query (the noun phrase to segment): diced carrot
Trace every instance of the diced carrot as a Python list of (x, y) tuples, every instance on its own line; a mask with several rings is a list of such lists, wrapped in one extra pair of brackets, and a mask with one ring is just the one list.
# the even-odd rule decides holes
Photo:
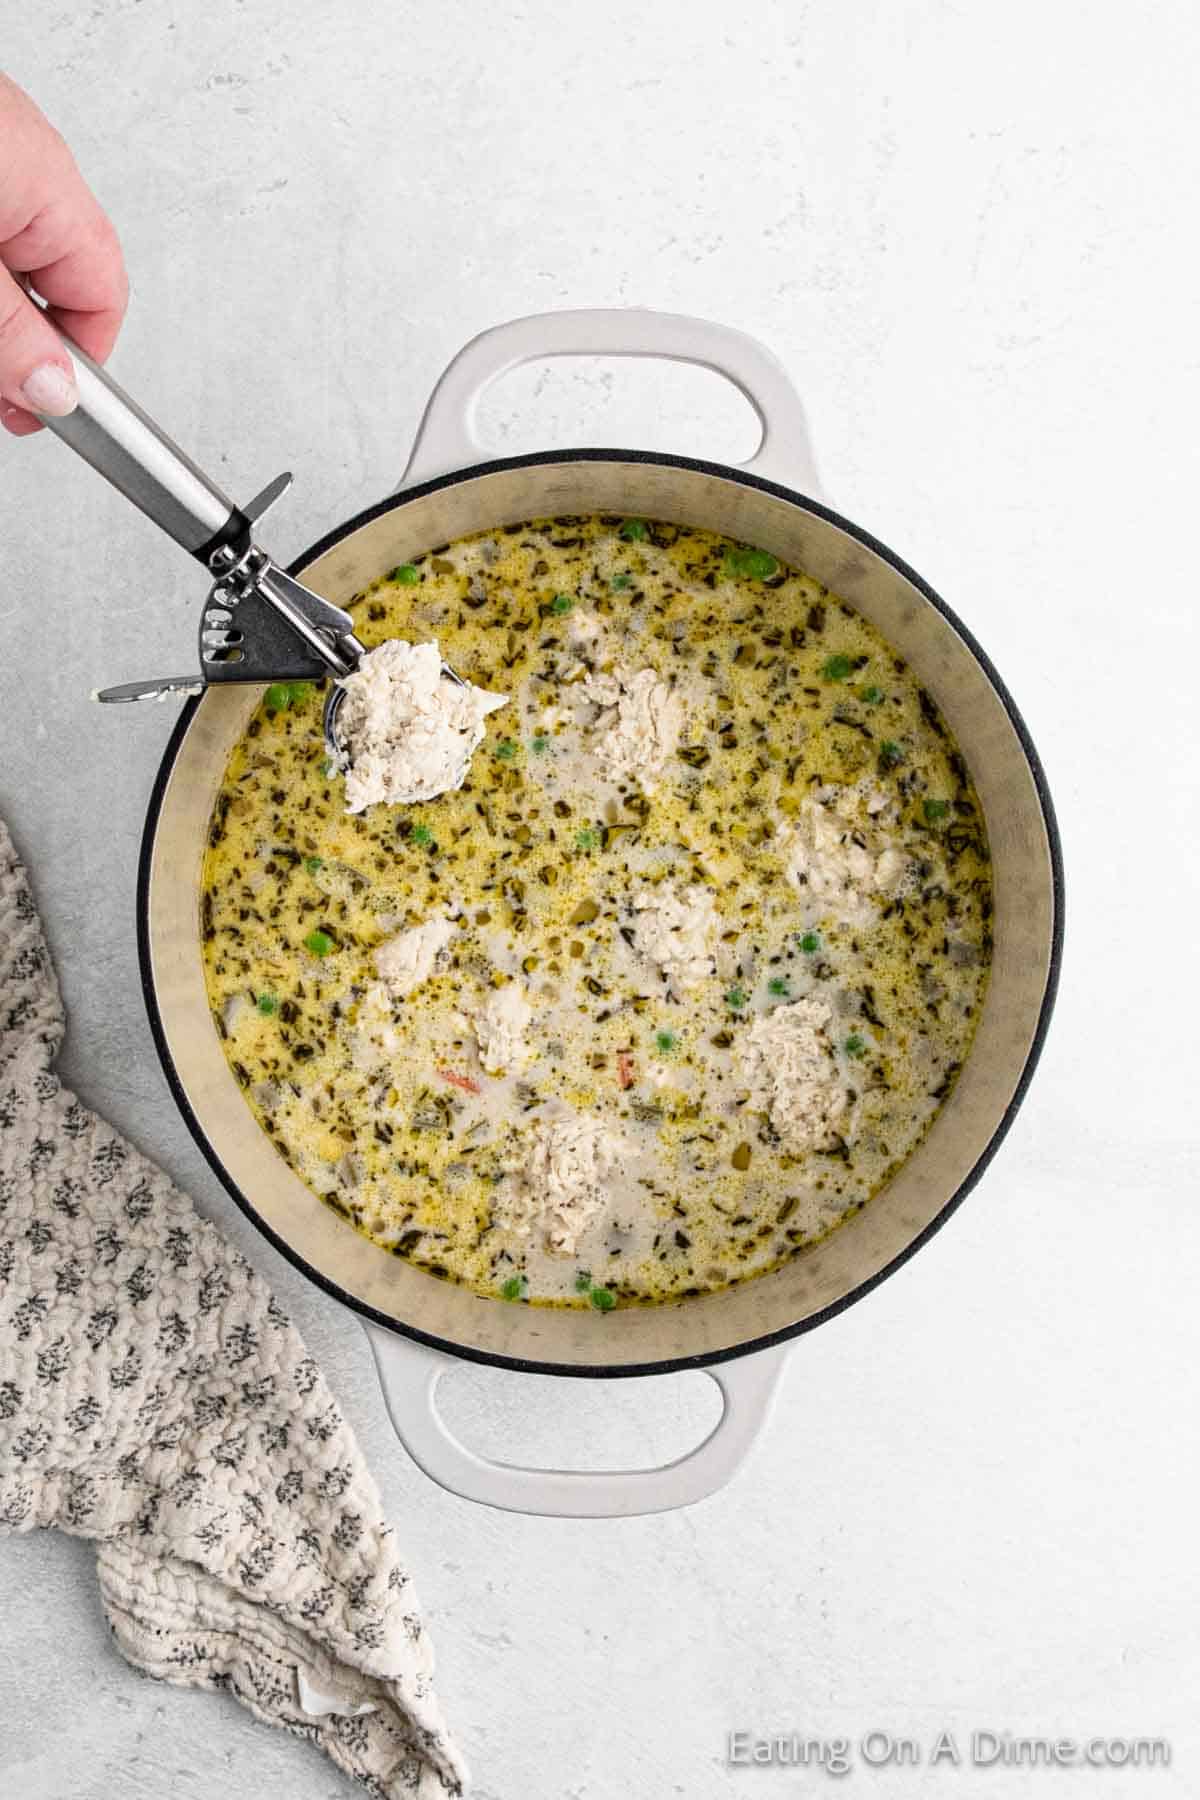
[(466, 1092), (477, 1094), (481, 1092), (480, 1084), (470, 1077), (460, 1073), (439, 1066), (435, 1072), (446, 1082)]
[(634, 1084), (636, 1078), (634, 1060), (632, 1052), (627, 1050), (622, 1050), (617, 1053), (617, 1072), (619, 1085), (623, 1089), (627, 1089)]

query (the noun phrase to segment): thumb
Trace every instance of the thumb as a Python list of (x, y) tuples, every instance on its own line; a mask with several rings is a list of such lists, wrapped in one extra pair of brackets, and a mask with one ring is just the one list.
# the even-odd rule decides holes
[(0, 416), (5, 427), (20, 431), (25, 418), (24, 430), (33, 428), (32, 413), (57, 418), (72, 412), (77, 402), (76, 386), (69, 356), (58, 334), (6, 268), (0, 267)]

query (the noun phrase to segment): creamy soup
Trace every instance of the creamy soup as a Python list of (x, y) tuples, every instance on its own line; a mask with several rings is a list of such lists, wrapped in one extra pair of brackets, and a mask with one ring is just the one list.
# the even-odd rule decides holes
[(723, 1288), (809, 1248), (874, 1196), (925, 1133), (969, 1050), (989, 971), (991, 890), (983, 815), (966, 766), (938, 709), (888, 643), (845, 602), (763, 551), (658, 521), (573, 516), (473, 535), (396, 568), (355, 599), (356, 628), (366, 643), (435, 641), (455, 671), (509, 701), (490, 715), (462, 788), (427, 803), (347, 813), (343, 777), (326, 762), (319, 691), (304, 684), (269, 689), (229, 760), (213, 817), (203, 880), (203, 951), (212, 1013), (232, 1070), (262, 1127), (303, 1182), (384, 1250), (499, 1299), (609, 1308)]

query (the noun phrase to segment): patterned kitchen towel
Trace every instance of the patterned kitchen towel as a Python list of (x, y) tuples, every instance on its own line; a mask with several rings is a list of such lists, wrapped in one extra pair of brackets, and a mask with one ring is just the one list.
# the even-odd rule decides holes
[(362, 1454), (300, 1338), (259, 1277), (157, 1169), (62, 1087), (52, 1067), (64, 1033), (64, 1010), (24, 869), (0, 823), (0, 1531), (52, 1526), (96, 1540), (102, 1601), (121, 1650), (140, 1670), (178, 1684), (229, 1688), (257, 1717), (310, 1737), (380, 1800), (461, 1793), (465, 1776), (432, 1692), (432, 1655), (412, 1588)]

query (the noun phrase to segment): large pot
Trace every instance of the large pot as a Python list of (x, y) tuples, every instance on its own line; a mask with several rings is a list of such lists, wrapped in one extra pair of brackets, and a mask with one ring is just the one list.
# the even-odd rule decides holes
[[(260, 698), (258, 689), (218, 685), (188, 704), (168, 746), (153, 794), (143, 844), (139, 900), (140, 954), (150, 1018), (167, 1077), (194, 1136), (227, 1190), (279, 1251), (366, 1322), (393, 1422), (412, 1454), (434, 1479), (459, 1494), (518, 1510), (592, 1517), (667, 1509), (708, 1494), (729, 1476), (763, 1422), (787, 1343), (864, 1296), (930, 1238), (977, 1181), (1012, 1121), (1036, 1062), (1052, 1006), (1060, 954), (1062, 897), (1058, 836), (1042, 772), (1020, 715), (986, 655), (947, 606), (889, 549), (818, 502), (803, 408), (781, 366), (751, 338), (701, 321), (636, 311), (562, 313), (505, 324), (472, 341), (446, 370), (430, 401), (400, 490), (328, 535), (293, 566), (309, 585), (341, 606), (380, 573), (436, 543), (536, 516), (599, 511), (698, 525), (769, 550), (844, 596), (896, 646), (940, 705), (966, 756), (983, 805), (993, 859), (996, 943), (990, 985), (970, 1059), (930, 1132), (885, 1190), (822, 1243), (770, 1274), (725, 1292), (605, 1315), (593, 1310), (545, 1309), (484, 1299), (381, 1252), (321, 1203), (293, 1174), (256, 1123), (225, 1060), (207, 1006), (200, 951), (198, 888), (208, 819), (228, 754)], [(471, 433), (475, 404), (490, 380), (522, 361), (573, 353), (663, 356), (703, 365), (728, 377), (752, 403), (764, 427), (758, 454), (740, 468), (629, 450), (558, 451), (487, 461)], [(667, 1469), (620, 1472), (530, 1471), (484, 1460), (453, 1438), (436, 1408), (436, 1382), (454, 1357), (554, 1375), (639, 1376), (702, 1367), (720, 1384), (725, 1411), (708, 1440)]]

